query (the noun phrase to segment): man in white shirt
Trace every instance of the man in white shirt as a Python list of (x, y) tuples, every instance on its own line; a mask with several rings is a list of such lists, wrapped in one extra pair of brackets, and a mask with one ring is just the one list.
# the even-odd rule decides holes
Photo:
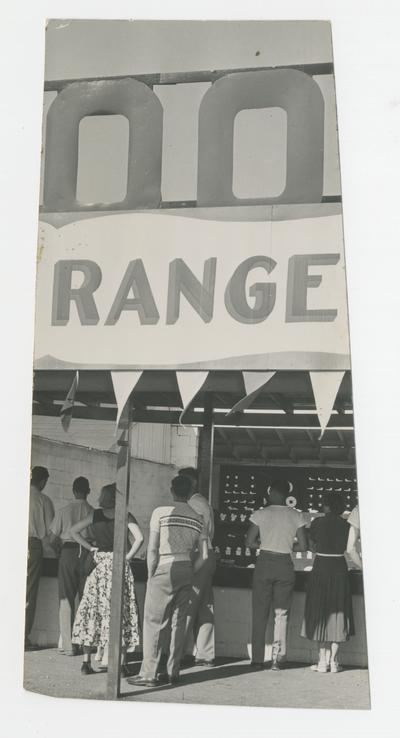
[(187, 622), (187, 635), (185, 647), (185, 653), (189, 656), (195, 656), (195, 664), (199, 666), (214, 666), (215, 657), (214, 606), (213, 589), (212, 582), (216, 567), (216, 559), (212, 543), (214, 532), (214, 518), (213, 509), (204, 496), (198, 492), (198, 471), (192, 467), (186, 467), (179, 470), (179, 475), (188, 477), (191, 481), (191, 493), (188, 503), (195, 511), (203, 517), (207, 534), (208, 552), (208, 557), (201, 569), (194, 575)]
[(251, 525), (246, 538), (246, 545), (253, 549), (260, 549), (254, 572), (252, 598), (252, 666), (256, 669), (264, 669), (265, 635), (271, 604), (275, 612), (274, 637), (272, 652), (272, 670), (280, 670), (279, 664), (286, 658), (286, 638), (288, 614), (291, 606), (295, 581), (295, 573), (291, 555), (295, 538), (297, 538), (300, 550), (307, 550), (307, 538), (304, 527), (307, 523), (305, 516), (300, 512), (285, 505), (291, 489), (289, 483), (283, 480), (275, 480), (269, 487), (269, 506), (254, 512), (250, 518)]
[[(71, 634), (75, 611), (75, 603), (77, 594), (82, 597), (86, 577), (84, 571), (83, 563), (87, 553), (71, 536), (71, 527), (85, 518), (94, 510), (86, 499), (90, 492), (89, 481), (84, 477), (79, 477), (74, 480), (72, 488), (74, 499), (68, 505), (57, 511), (50, 527), (50, 539), (53, 544), (57, 541), (61, 549), (58, 568), (59, 612), (60, 635), (59, 648), (60, 652), (68, 656), (75, 655), (71, 639)], [(81, 534), (87, 538), (88, 529)]]
[(49, 477), (49, 471), (43, 466), (34, 466), (31, 473), (29, 512), (28, 554), (27, 571), (26, 607), (25, 628), (25, 648), (30, 648), (29, 636), (34, 622), (43, 556), (43, 543), (47, 543), (50, 525), (54, 515), (54, 509), (52, 501), (42, 491), (46, 485)]

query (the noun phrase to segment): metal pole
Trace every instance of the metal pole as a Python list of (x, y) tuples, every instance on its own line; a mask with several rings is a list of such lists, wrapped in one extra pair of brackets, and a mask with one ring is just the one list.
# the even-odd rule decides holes
[(214, 436), (213, 413), (213, 397), (212, 393), (207, 393), (205, 399), (204, 406), (203, 425), (200, 430), (199, 443), (198, 463), (199, 475), (199, 491), (211, 504), (211, 494), (212, 472), (213, 458)]
[(122, 433), (118, 441), (119, 450), (117, 456), (116, 487), (117, 487), (115, 517), (112, 581), (110, 611), (110, 619), (106, 699), (115, 699), (120, 696), (121, 645), (122, 635), (122, 620), (124, 585), (126, 547), (127, 533), (127, 509), (129, 494), (130, 468), (130, 434), (131, 422), (129, 413), (128, 428)]

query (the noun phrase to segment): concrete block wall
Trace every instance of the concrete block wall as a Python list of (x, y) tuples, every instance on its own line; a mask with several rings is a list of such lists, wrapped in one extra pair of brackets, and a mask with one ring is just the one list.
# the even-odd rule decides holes
[[(81, 475), (89, 479), (91, 491), (87, 501), (97, 508), (101, 486), (115, 481), (116, 459), (115, 453), (96, 450), (33, 436), (32, 445), (32, 465), (42, 465), (49, 469), (50, 476), (44, 492), (52, 499), (56, 511), (73, 500), (72, 485), (74, 478)], [(146, 554), (150, 516), (155, 507), (171, 503), (170, 482), (178, 468), (170, 464), (163, 464), (141, 459), (131, 459), (131, 479), (128, 509), (134, 514), (145, 536), (145, 542), (138, 556), (144, 558)], [(45, 551), (47, 557), (53, 557), (52, 549)], [(189, 464), (189, 460), (183, 463)]]

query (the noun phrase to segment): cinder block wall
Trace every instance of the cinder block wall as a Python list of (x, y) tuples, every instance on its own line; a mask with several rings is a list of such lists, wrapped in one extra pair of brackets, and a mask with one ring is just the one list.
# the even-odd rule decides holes
[[(48, 468), (50, 475), (45, 492), (52, 500), (56, 510), (63, 507), (73, 499), (72, 486), (74, 478), (81, 475), (88, 478), (91, 490), (88, 501), (97, 508), (101, 486), (115, 481), (116, 453), (96, 450), (33, 436), (32, 447), (32, 465), (42, 465)], [(129, 501), (129, 509), (135, 516), (145, 536), (145, 542), (138, 556), (145, 557), (150, 517), (155, 507), (171, 503), (170, 482), (177, 469), (175, 465), (158, 463), (141, 459), (131, 459), (131, 479)], [(49, 557), (53, 556), (52, 550), (46, 550), (45, 555)]]

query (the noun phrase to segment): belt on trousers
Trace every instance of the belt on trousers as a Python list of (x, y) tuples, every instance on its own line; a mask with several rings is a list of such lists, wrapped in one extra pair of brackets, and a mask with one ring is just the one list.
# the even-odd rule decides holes
[(316, 556), (327, 557), (337, 558), (341, 558), (345, 555), (343, 554), (335, 554), (321, 553), (317, 552), (316, 555)]
[(66, 541), (62, 543), (62, 548), (78, 548), (81, 546), (76, 542)]
[(184, 562), (191, 563), (191, 559), (189, 558), (187, 554), (177, 553), (173, 554), (161, 554), (159, 557), (159, 565), (173, 563), (177, 562), (182, 563)]
[(287, 553), (281, 552), (277, 552), (265, 549), (259, 549), (259, 554), (265, 554), (269, 556), (278, 557), (290, 557), (290, 553), (288, 551)]

